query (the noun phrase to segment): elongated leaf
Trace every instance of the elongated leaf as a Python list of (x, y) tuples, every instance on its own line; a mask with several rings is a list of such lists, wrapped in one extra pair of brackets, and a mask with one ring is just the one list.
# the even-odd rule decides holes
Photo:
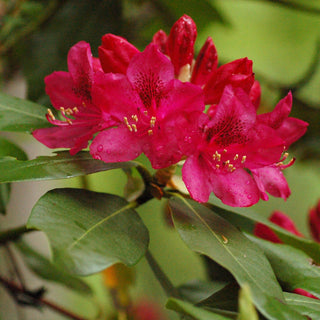
[(239, 296), (239, 315), (238, 320), (259, 320), (258, 315), (256, 311), (252, 302), (252, 298), (250, 290), (251, 289), (247, 286), (243, 286), (240, 291)]
[(170, 298), (167, 303), (166, 306), (167, 308), (178, 312), (182, 314), (187, 315), (192, 317), (192, 319), (199, 320), (230, 320), (230, 318), (211, 312), (201, 308), (195, 306), (190, 303), (178, 299), (172, 298)]
[(27, 100), (25, 100), (7, 95), (3, 93), (0, 93), (0, 130), (3, 131), (28, 132), (32, 132), (34, 129), (46, 127), (52, 126), (47, 120), (45, 116), (47, 110), (42, 106)]
[[(27, 156), (23, 150), (19, 148), (19, 147), (8, 140), (4, 138), (0, 137), (0, 157), (11, 156), (13, 156), (20, 160), (26, 160)], [(0, 187), (0, 214), (5, 214), (6, 212), (6, 207), (8, 203), (10, 196), (11, 188), (10, 184), (1, 184)]]
[(34, 250), (23, 241), (19, 241), (15, 243), (15, 244), (20, 251), (23, 256), (25, 261), (30, 269), (41, 278), (61, 284), (67, 287), (80, 293), (87, 294), (92, 294), (92, 290), (84, 281), (79, 278), (72, 275), (64, 270), (59, 268), (51, 262), (44, 256)]
[(297, 288), (301, 288), (308, 291), (316, 296), (320, 298), (320, 273), (319, 266), (313, 264), (311, 258), (302, 251), (284, 244), (277, 244), (264, 240), (248, 235), (248, 237), (262, 248), (270, 263), (278, 279), (283, 285), (286, 291), (292, 291)]
[(110, 163), (105, 163), (102, 161), (93, 159), (89, 152), (80, 152), (74, 156), (71, 156), (68, 151), (57, 152), (56, 156), (42, 156), (32, 160), (26, 161), (20, 161), (11, 157), (7, 157), (0, 159), (0, 183), (7, 182), (31, 180), (40, 180), (63, 179), (109, 170), (119, 168), (125, 168), (137, 166), (139, 164), (132, 161), (128, 162)]
[(298, 311), (303, 314), (307, 316), (311, 319), (320, 319), (320, 301), (316, 299), (311, 298), (296, 294), (290, 293), (286, 293), (284, 294), (285, 296), (286, 302)]
[(206, 255), (227, 269), (236, 279), (240, 286), (249, 285), (252, 293), (254, 303), (261, 313), (269, 319), (279, 320), (284, 319), (294, 319), (299, 320), (305, 319), (284, 303), (284, 297), (270, 265), (267, 259), (259, 247), (249, 240), (237, 229), (225, 220), (206, 207), (196, 202), (179, 197), (173, 197), (169, 202), (171, 207), (175, 225), (183, 241), (194, 251)]
[(137, 213), (132, 209), (133, 205), (118, 196), (79, 189), (70, 189), (53, 189), (40, 198), (32, 210), (27, 226), (44, 231), (49, 238), (53, 253), (54, 262), (69, 272), (81, 275), (86, 275), (98, 272), (117, 262), (121, 262), (130, 266), (138, 262), (147, 249), (149, 240), (148, 231)]
[[(226, 205), (220, 204), (218, 205), (216, 200), (210, 199), (210, 201), (214, 201), (215, 204), (210, 204), (210, 208), (227, 220), (232, 223), (242, 222), (241, 227), (245, 229), (246, 225), (259, 222), (264, 224), (271, 228), (279, 237), (283, 242), (303, 251), (307, 254), (318, 263), (320, 263), (320, 244), (305, 238), (298, 237), (289, 232), (275, 224), (271, 222), (265, 217), (250, 209), (246, 208), (234, 208), (233, 207), (231, 211)], [(247, 231), (252, 231), (248, 229)]]

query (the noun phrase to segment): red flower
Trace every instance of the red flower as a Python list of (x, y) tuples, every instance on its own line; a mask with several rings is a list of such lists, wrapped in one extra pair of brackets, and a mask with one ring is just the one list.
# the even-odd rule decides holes
[(154, 168), (162, 168), (177, 163), (182, 157), (193, 145), (193, 136), (197, 129), (197, 119), (201, 116), (204, 109), (203, 95), (199, 87), (190, 83), (184, 83), (174, 78), (174, 71), (172, 63), (157, 48), (154, 44), (150, 44), (144, 52), (136, 54), (131, 60), (127, 69), (126, 75), (120, 74), (106, 74), (100, 73), (96, 75), (95, 85), (93, 89), (93, 101), (103, 109), (116, 123), (116, 127), (102, 132), (96, 137), (90, 147), (90, 151), (93, 156), (106, 162), (115, 162), (132, 160), (142, 153), (146, 154)]
[(87, 147), (89, 141), (93, 136), (97, 132), (112, 124), (107, 117), (103, 118), (101, 111), (98, 107), (93, 104), (91, 94), (93, 83), (94, 74), (101, 69), (100, 63), (98, 59), (92, 57), (90, 45), (82, 40), (71, 48), (68, 55), (68, 64), (69, 72), (58, 71), (53, 73), (45, 78), (46, 92), (50, 97), (53, 107), (60, 111), (65, 120), (63, 121), (56, 119), (50, 109), (47, 116), (48, 121), (57, 127), (39, 129), (34, 131), (33, 136), (38, 140), (50, 148), (70, 148), (70, 154), (75, 154), (82, 149)]

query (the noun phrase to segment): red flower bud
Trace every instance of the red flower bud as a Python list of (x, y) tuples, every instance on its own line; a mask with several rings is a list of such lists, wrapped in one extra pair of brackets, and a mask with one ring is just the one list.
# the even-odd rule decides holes
[(187, 64), (191, 65), (193, 59), (194, 53), (194, 45), (197, 35), (196, 26), (193, 20), (188, 15), (183, 15), (173, 26), (171, 30), (168, 38), (167, 45), (168, 53), (174, 66), (175, 74), (178, 75), (181, 68)]
[(320, 242), (320, 201), (319, 199), (317, 206), (313, 208), (309, 211), (309, 225), (311, 233), (315, 241)]
[[(296, 228), (293, 221), (285, 214), (279, 211), (274, 211), (269, 220), (275, 224), (288, 231), (291, 233), (296, 235), (300, 237), (304, 237), (303, 236)], [(254, 233), (255, 235), (263, 239), (268, 240), (275, 243), (282, 243), (282, 242), (276, 234), (270, 228), (265, 225), (259, 223), (255, 225)]]
[(200, 51), (193, 69), (192, 75), (191, 82), (200, 85), (202, 85), (206, 83), (210, 76), (216, 69), (218, 64), (217, 50), (212, 40), (209, 36), (208, 38), (203, 46)]
[(121, 37), (111, 34), (107, 34), (102, 37), (102, 45), (98, 49), (102, 68), (105, 73), (110, 73), (108, 72), (116, 73), (120, 73), (125, 74), (128, 66), (131, 59), (139, 50), (125, 39)]
[(167, 40), (168, 38), (166, 34), (163, 30), (159, 30), (158, 32), (154, 34), (152, 42), (157, 45), (159, 49), (162, 53), (167, 55)]
[(307, 291), (303, 289), (299, 288), (295, 289), (294, 288), (293, 293), (294, 293), (305, 296), (311, 298), (320, 300), (318, 299), (320, 298), (318, 298)]

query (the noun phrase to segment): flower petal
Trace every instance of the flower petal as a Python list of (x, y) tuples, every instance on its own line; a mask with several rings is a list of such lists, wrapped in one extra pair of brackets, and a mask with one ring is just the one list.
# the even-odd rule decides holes
[(112, 128), (105, 131), (100, 132), (94, 139), (90, 147), (90, 152), (93, 157), (97, 159), (102, 160), (105, 162), (120, 162), (129, 161), (134, 159), (139, 156), (142, 152), (142, 148), (143, 142), (139, 137), (130, 132), (126, 127), (119, 127), (117, 128)]
[(107, 34), (102, 37), (102, 45), (98, 48), (100, 61), (103, 69), (105, 73), (113, 72), (114, 73), (120, 73), (125, 74), (128, 66), (133, 56), (139, 52), (139, 50), (131, 44), (125, 39), (121, 37), (111, 34)]

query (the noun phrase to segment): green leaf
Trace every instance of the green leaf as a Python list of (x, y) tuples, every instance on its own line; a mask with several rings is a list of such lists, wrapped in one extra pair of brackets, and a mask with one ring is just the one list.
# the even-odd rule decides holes
[(320, 302), (319, 300), (300, 295), (291, 293), (284, 293), (285, 297), (287, 303), (295, 309), (304, 315), (308, 316), (311, 319), (320, 319)]
[(139, 216), (133, 208), (134, 204), (128, 202), (118, 196), (79, 189), (53, 189), (40, 198), (34, 207), (27, 224), (27, 228), (34, 228), (44, 231), (48, 237), (52, 248), (54, 262), (69, 272), (81, 275), (86, 275), (98, 272), (118, 262), (131, 266), (137, 263), (147, 250), (149, 239), (148, 231)]
[(14, 243), (20, 251), (24, 258), (24, 260), (30, 269), (41, 278), (61, 284), (68, 288), (76, 291), (83, 294), (92, 294), (91, 288), (83, 281), (77, 277), (74, 276), (64, 270), (59, 268), (48, 260), (46, 257), (39, 253), (34, 250), (23, 241), (19, 241)]
[(40, 128), (47, 127), (51, 126), (45, 117), (46, 109), (40, 105), (27, 100), (25, 100), (7, 95), (3, 93), (0, 93), (0, 131), (32, 132), (35, 129)]
[(60, 152), (57, 152), (55, 156), (42, 156), (32, 160), (26, 161), (20, 161), (11, 157), (7, 157), (0, 159), (0, 183), (7, 182), (31, 180), (40, 180), (63, 179), (109, 170), (119, 168), (125, 168), (137, 166), (139, 164), (132, 161), (128, 162), (110, 163), (106, 163), (102, 161), (93, 159), (89, 152), (80, 152), (72, 157), (68, 151), (64, 151)]
[(286, 291), (292, 291), (297, 288), (301, 288), (311, 293), (320, 298), (320, 273), (319, 266), (312, 263), (312, 259), (302, 251), (285, 244), (277, 244), (249, 235), (247, 235), (250, 239), (256, 243), (261, 247), (268, 259), (278, 279)]
[(231, 211), (228, 206), (221, 204), (217, 205), (218, 201), (215, 199), (211, 199), (209, 200), (215, 202), (215, 204), (208, 204), (212, 210), (230, 222), (236, 225), (241, 224), (241, 228), (251, 233), (251, 230), (245, 226), (247, 226), (250, 224), (259, 222), (264, 224), (272, 229), (279, 237), (283, 242), (303, 251), (311, 257), (315, 261), (320, 264), (320, 244), (317, 243), (311, 240), (296, 236), (286, 230), (271, 222), (265, 217), (250, 209), (246, 208), (234, 208), (233, 207)]
[(166, 308), (176, 311), (182, 314), (187, 315), (192, 317), (192, 319), (201, 320), (230, 320), (230, 318), (217, 314), (195, 306), (190, 303), (177, 299), (174, 298), (170, 298), (166, 304)]
[[(23, 150), (19, 148), (19, 147), (8, 140), (1, 137), (0, 138), (0, 157), (9, 156), (13, 156), (21, 160), (26, 160), (27, 156)], [(0, 214), (5, 214), (6, 212), (6, 207), (8, 203), (10, 196), (11, 187), (10, 184), (1, 184), (0, 187)]]
[(173, 197), (169, 202), (171, 207), (175, 225), (182, 239), (193, 251), (206, 255), (227, 269), (235, 278), (240, 286), (249, 285), (252, 292), (253, 300), (259, 311), (269, 319), (279, 320), (284, 319), (294, 319), (298, 320), (305, 319), (284, 303), (284, 297), (270, 265), (267, 259), (259, 247), (245, 237), (238, 229), (206, 207), (196, 202), (179, 197)]
[(239, 315), (238, 320), (259, 320), (258, 315), (256, 311), (252, 302), (252, 298), (250, 290), (250, 287), (245, 285), (240, 289), (239, 298)]

